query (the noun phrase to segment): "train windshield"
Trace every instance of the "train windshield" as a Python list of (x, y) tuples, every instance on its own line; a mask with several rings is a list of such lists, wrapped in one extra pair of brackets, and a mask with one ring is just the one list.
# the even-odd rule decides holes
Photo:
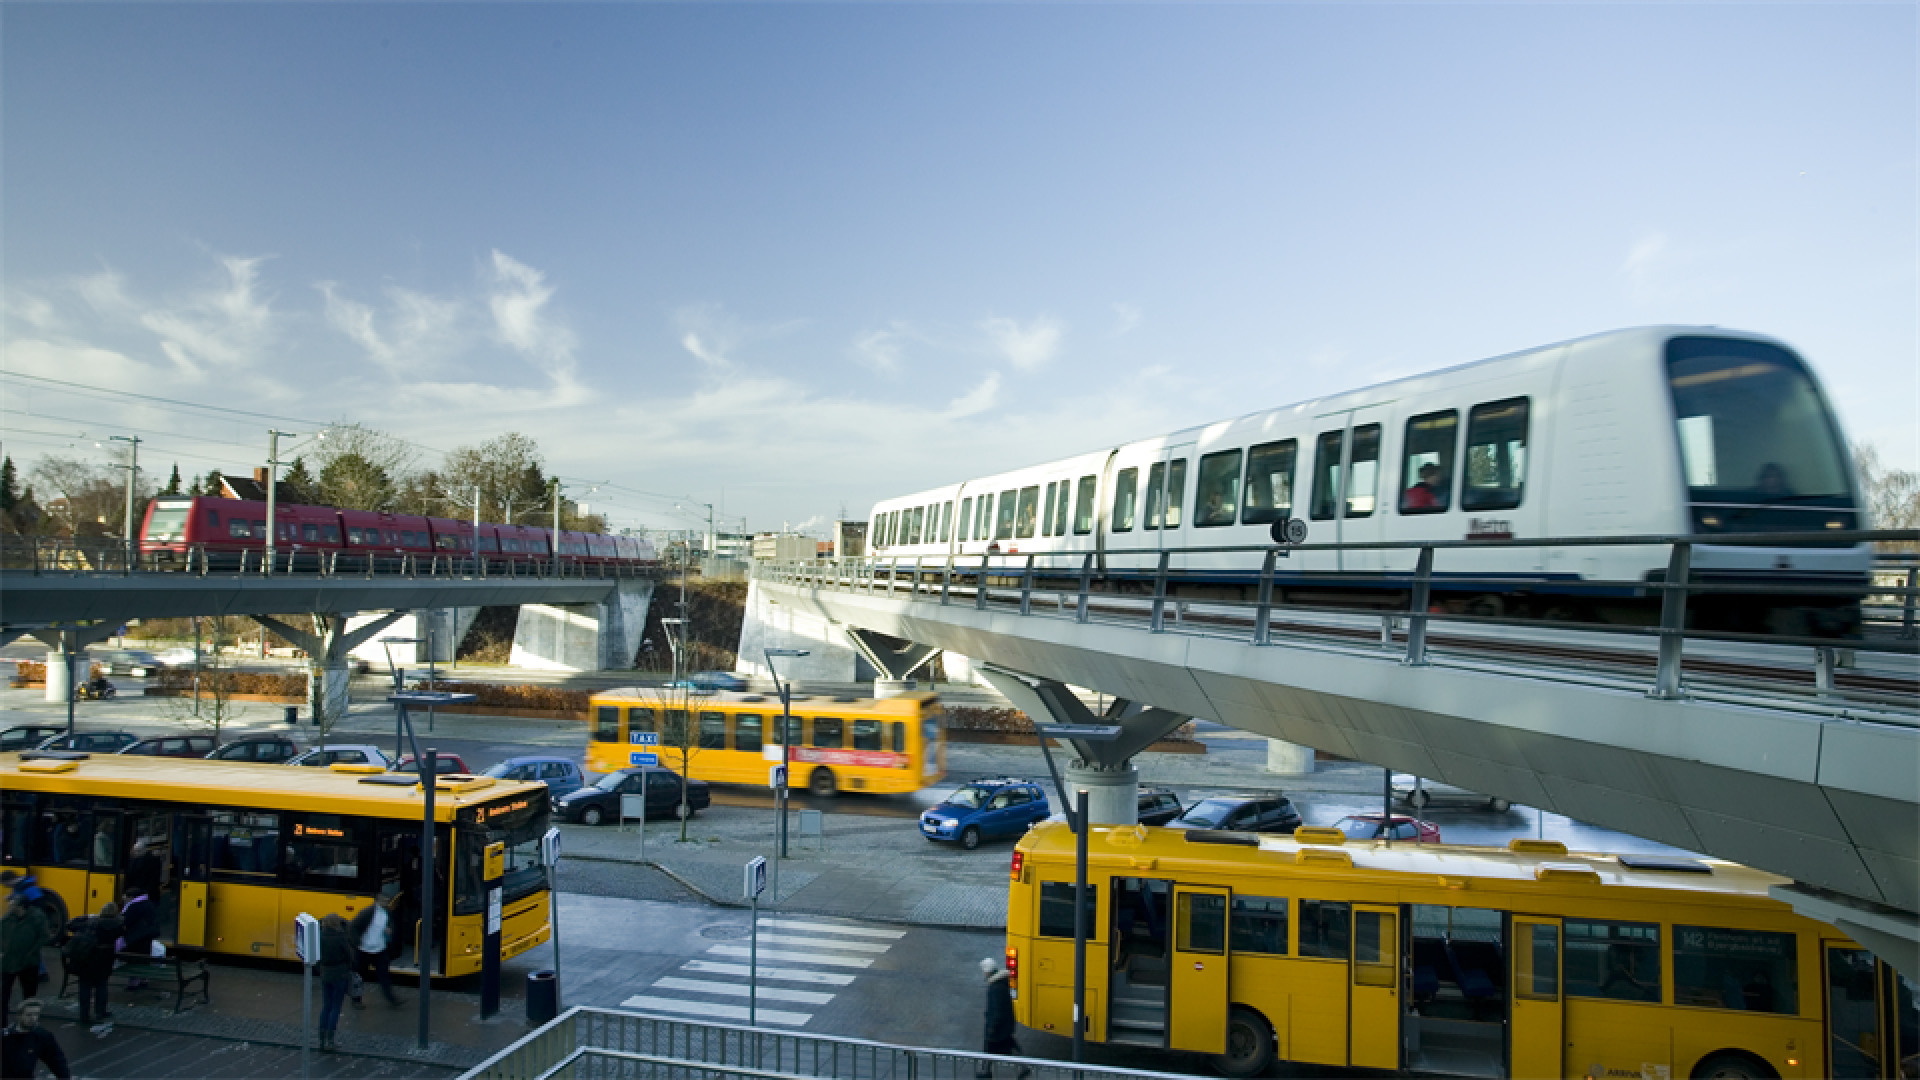
[(1694, 508), (1694, 525), (1701, 532), (1796, 531), (1855, 528), (1850, 474), (1842, 446), (1825, 400), (1801, 360), (1783, 348), (1765, 343), (1683, 336), (1667, 343), (1667, 359), (1684, 474)]
[(175, 505), (159, 504), (154, 507), (147, 525), (146, 538), (158, 541), (170, 541), (182, 538), (191, 508), (189, 503)]

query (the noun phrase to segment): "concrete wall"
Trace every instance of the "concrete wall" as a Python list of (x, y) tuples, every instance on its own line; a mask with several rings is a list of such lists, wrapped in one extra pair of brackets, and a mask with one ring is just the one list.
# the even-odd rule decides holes
[(652, 580), (623, 580), (605, 602), (592, 605), (522, 605), (509, 661), (514, 665), (540, 670), (584, 671), (633, 669), (653, 591)]
[[(431, 638), (434, 663), (450, 665), (480, 609), (471, 607), (431, 609), (402, 616), (385, 631), (351, 650), (351, 655), (380, 668), (386, 667), (390, 648), (393, 663), (404, 667), (425, 666), (429, 660), (427, 639)], [(350, 617), (347, 627), (348, 634), (386, 613), (376, 612)], [(421, 638), (419, 645), (382, 646), (381, 637)]]
[(757, 580), (749, 584), (736, 667), (739, 674), (769, 675), (763, 651), (767, 648), (790, 648), (808, 650), (810, 656), (779, 660), (778, 675), (795, 680), (844, 683), (873, 678), (872, 667), (864, 662), (848, 642), (842, 628), (818, 614), (771, 601)]

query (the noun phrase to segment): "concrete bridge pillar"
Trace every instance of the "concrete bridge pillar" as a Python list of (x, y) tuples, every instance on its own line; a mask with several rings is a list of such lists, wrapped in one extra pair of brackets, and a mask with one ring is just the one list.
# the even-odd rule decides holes
[(72, 693), (76, 671), (81, 657), (63, 650), (48, 650), (45, 659), (46, 674), (44, 699), (49, 702), (66, 702)]
[[(352, 655), (378, 668), (385, 668), (389, 662), (405, 668), (428, 665), (429, 659), (438, 664), (451, 664), (480, 609), (475, 607), (457, 607), (405, 612), (385, 632), (358, 645), (352, 651)], [(352, 632), (383, 615), (379, 614), (362, 614), (349, 619), (347, 631)], [(379, 639), (385, 637), (414, 638), (418, 644), (400, 645), (384, 645)]]
[(648, 579), (625, 579), (600, 604), (522, 605), (511, 653), (512, 665), (540, 670), (579, 671), (633, 669), (638, 654), (655, 583)]
[(874, 683), (874, 696), (878, 698), (891, 697), (915, 689), (914, 673), (925, 667), (940, 652), (937, 648), (895, 638), (848, 625), (844, 631), (847, 639), (861, 655), (880, 673)]
[(848, 683), (860, 679), (861, 658), (849, 642), (842, 626), (818, 614), (790, 604), (775, 602), (757, 581), (750, 580), (735, 671), (745, 675), (770, 676), (764, 652), (771, 647), (805, 650), (809, 655), (777, 660), (777, 674), (783, 681)]
[(1266, 772), (1288, 775), (1311, 774), (1316, 771), (1316, 752), (1313, 748), (1280, 740), (1268, 739)]
[(307, 699), (313, 716), (320, 719), (323, 731), (346, 715), (350, 702), (350, 655), (353, 649), (381, 634), (408, 613), (396, 610), (348, 628), (356, 612), (313, 613), (311, 630), (299, 629), (270, 616), (251, 616), (255, 621), (281, 635), (305, 652), (308, 658), (308, 678)]
[(46, 677), (44, 701), (66, 703), (71, 696), (75, 678), (84, 683), (90, 676), (90, 663), (84, 648), (112, 636), (120, 625), (117, 621), (83, 626), (36, 629), (30, 635), (50, 647), (46, 655)]
[(1133, 825), (1138, 823), (1138, 769), (1129, 763), (1102, 765), (1076, 760), (1065, 769), (1065, 784), (1068, 797), (1073, 797), (1076, 791), (1083, 788), (1089, 792), (1088, 814), (1091, 824)]

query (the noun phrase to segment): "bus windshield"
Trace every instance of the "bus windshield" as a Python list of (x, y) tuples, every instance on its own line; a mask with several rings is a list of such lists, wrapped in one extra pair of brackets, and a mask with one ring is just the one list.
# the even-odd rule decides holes
[(485, 910), (484, 850), (493, 843), (507, 844), (502, 902), (509, 903), (535, 892), (546, 884), (545, 868), (540, 863), (539, 843), (549, 827), (550, 799), (543, 790), (514, 796), (467, 811), (460, 816), (455, 865), (454, 906), (455, 915), (477, 914)]
[(1701, 531), (1773, 531), (1855, 527), (1854, 502), (1847, 460), (1823, 396), (1801, 361), (1785, 349), (1766, 343), (1682, 336), (1667, 343), (1667, 362), (1685, 482), (1695, 509), (1695, 526)]

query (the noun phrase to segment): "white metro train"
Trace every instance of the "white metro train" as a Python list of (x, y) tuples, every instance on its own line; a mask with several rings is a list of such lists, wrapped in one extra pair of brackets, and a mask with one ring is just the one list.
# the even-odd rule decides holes
[[(1718, 328), (1650, 326), (1589, 336), (884, 500), (872, 509), (874, 555), (976, 565), (1021, 566), (1033, 552), (1041, 574), (1077, 573), (1082, 559), (1056, 556), (1093, 552), (1102, 591), (1144, 589), (1162, 550), (1180, 576), (1178, 596), (1250, 600), (1262, 557), (1205, 548), (1268, 544), (1272, 523), (1294, 517), (1309, 523), (1308, 543), (1421, 542), (1503, 538), (1620, 537), (1847, 530), (1868, 528), (1847, 443), (1810, 367), (1776, 338)], [(1658, 591), (1644, 588), (1667, 573), (1669, 548), (1649, 545), (1442, 548), (1434, 565), (1434, 604), (1452, 612), (1589, 621), (1645, 622), (1658, 616)], [(1689, 602), (1695, 626), (1734, 631), (1825, 636), (1856, 634), (1873, 554), (1866, 544), (1799, 541), (1791, 546), (1695, 545), (1690, 581), (1741, 587), (1819, 586), (1832, 591), (1707, 594)], [(1274, 600), (1306, 604), (1404, 605), (1417, 553), (1408, 548), (1296, 552), (1279, 564)]]

